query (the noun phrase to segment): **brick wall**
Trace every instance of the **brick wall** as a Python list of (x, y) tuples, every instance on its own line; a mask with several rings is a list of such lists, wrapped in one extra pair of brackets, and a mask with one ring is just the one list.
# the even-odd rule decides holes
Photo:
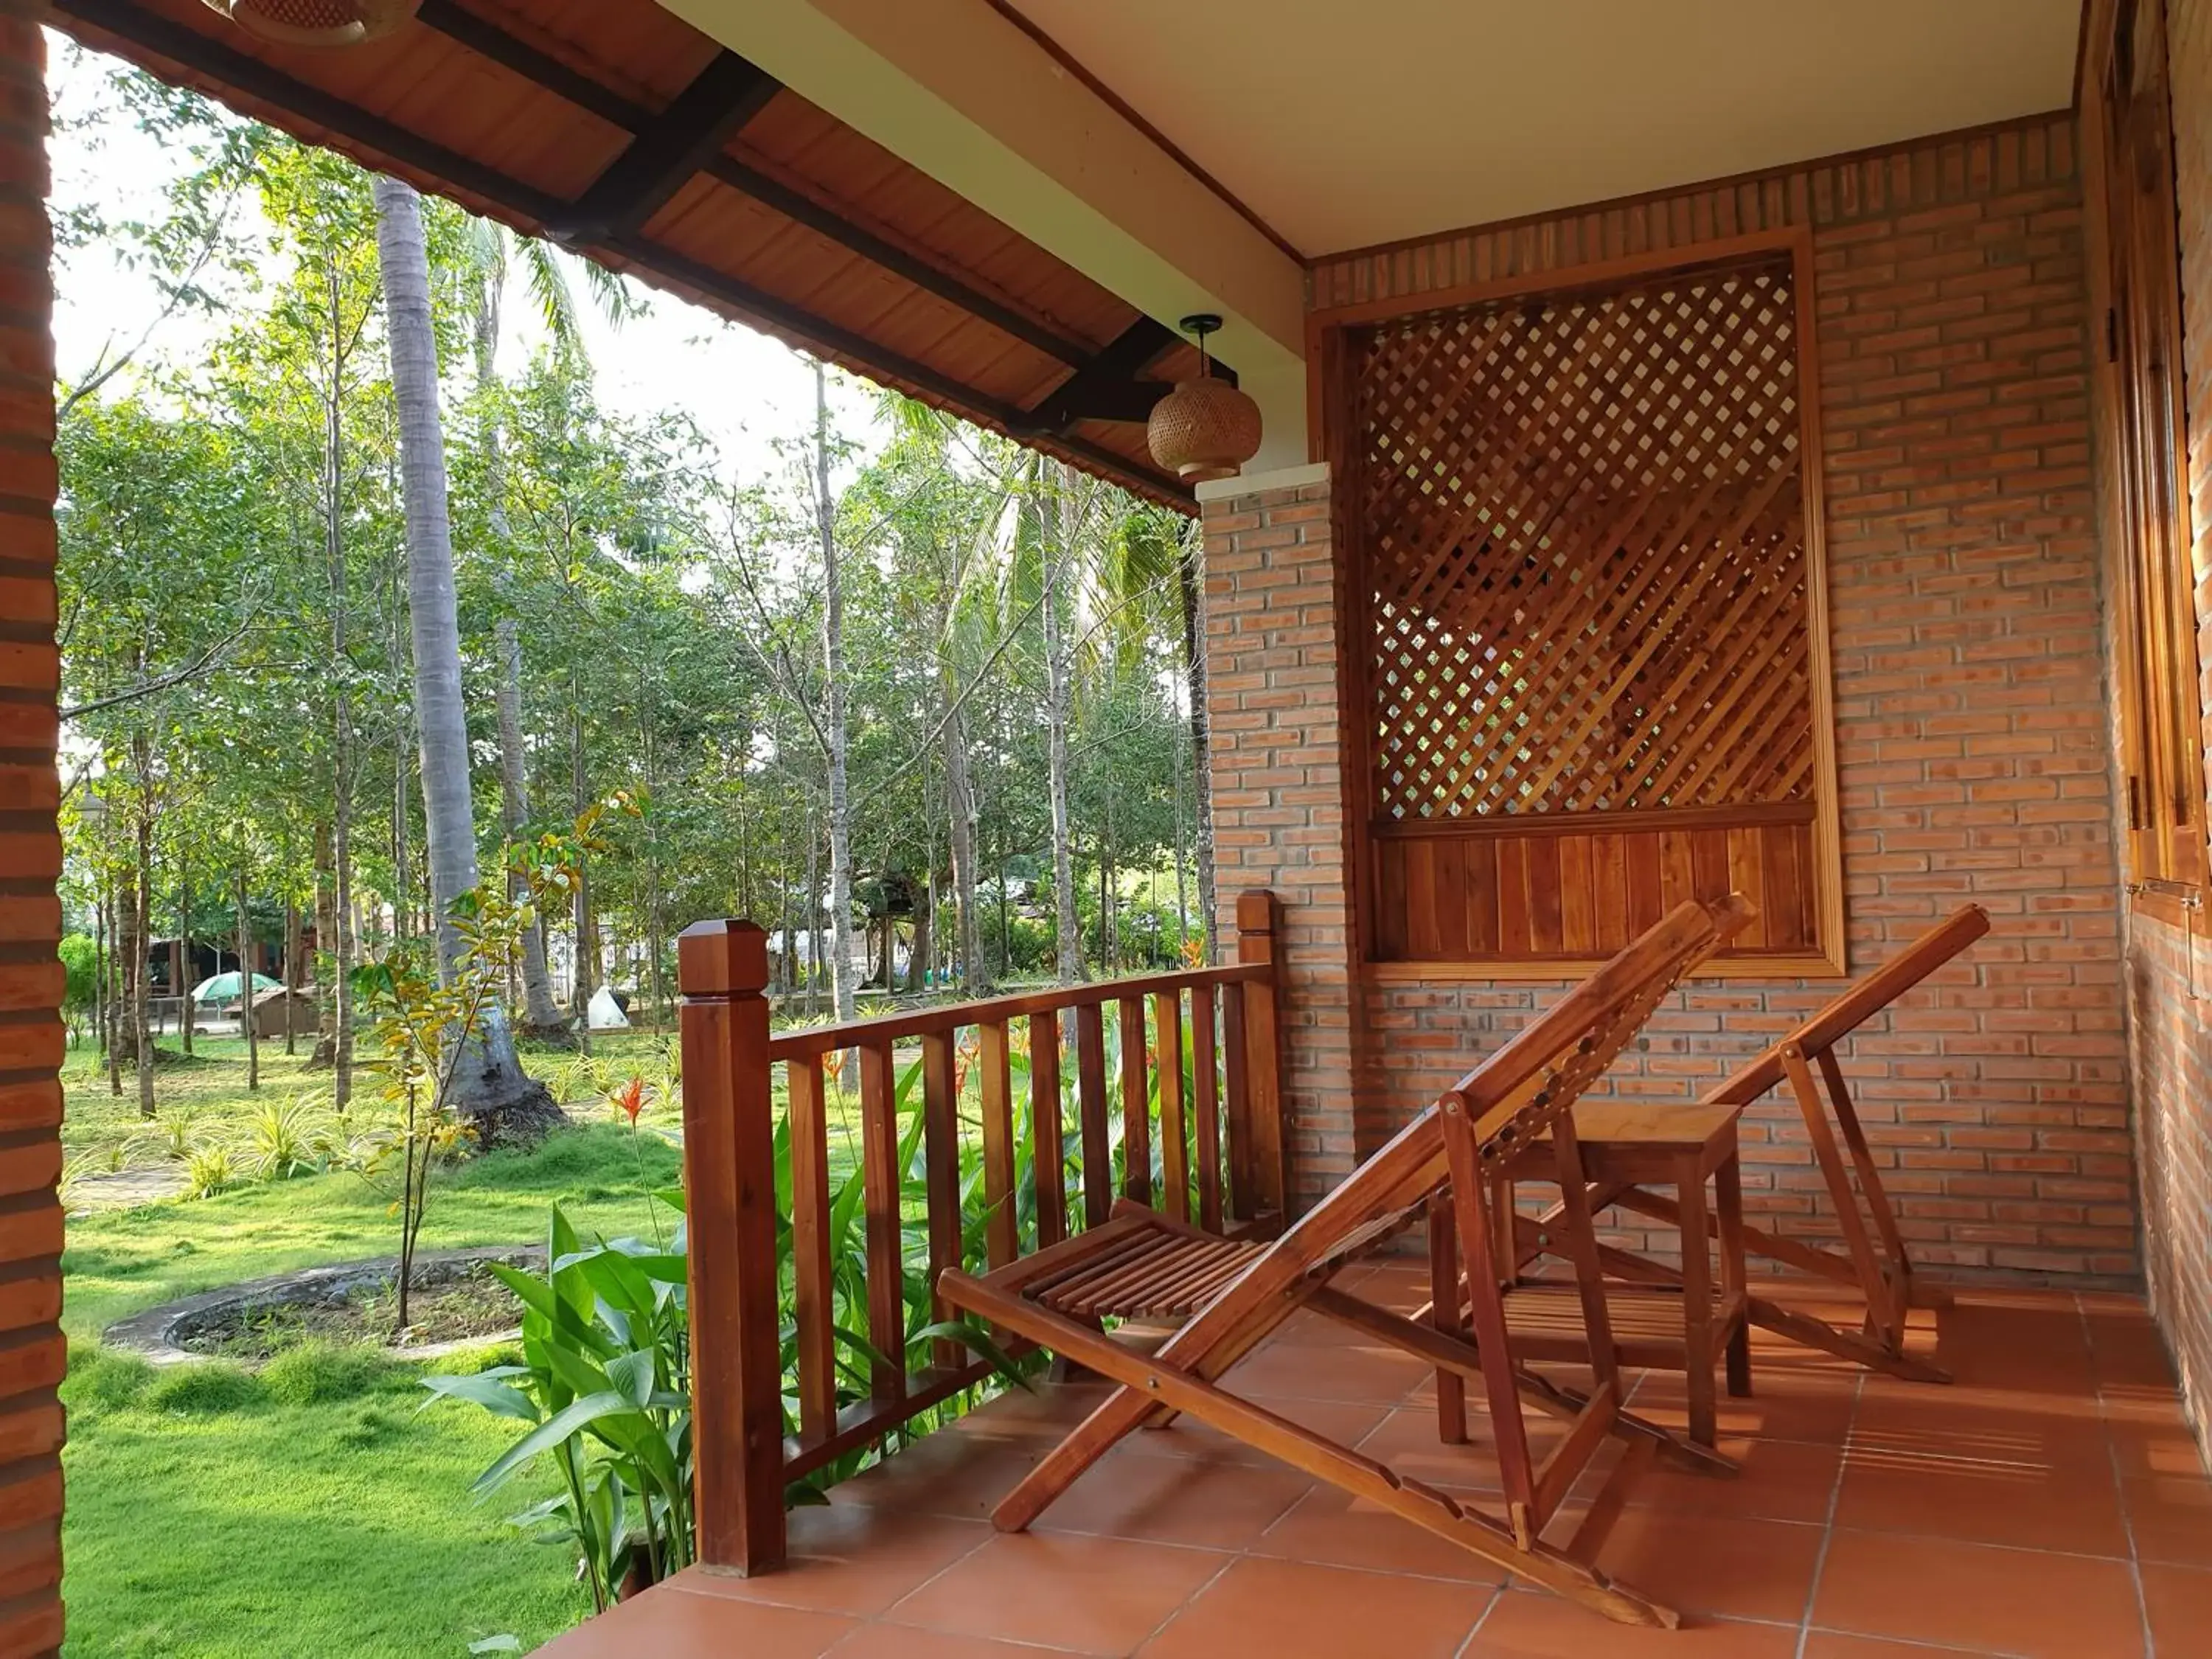
[(64, 1364), (59, 1317), (62, 1216), (54, 1189), (60, 1167), (59, 908), (53, 888), (58, 871), (54, 564), (50, 241), (43, 204), (46, 189), (44, 53), (37, 8), (25, 0), (0, 0), (0, 784), (8, 805), (0, 814), (0, 1654), (33, 1656), (58, 1649), (62, 1635), (59, 1594), (62, 1413), (54, 1392)]
[[(2184, 1397), (2201, 1437), (2212, 1430), (2212, 1001), (2194, 1002), (2187, 932), (2140, 912), (2130, 921), (2126, 968), (2146, 1275), (2153, 1305), (2180, 1371)], [(2168, 0), (2168, 45), (2181, 245), (2188, 457), (2201, 662), (2212, 666), (2212, 4), (2204, 0)], [(2212, 939), (2195, 943), (2194, 992), (2212, 1000)], [(2200, 697), (2212, 741), (2212, 680)]]
[(1352, 1019), (1345, 851), (1345, 800), (1340, 745), (1338, 600), (1327, 468), (1316, 466), (1202, 487), (1206, 640), (1218, 939), (1234, 939), (1236, 896), (1252, 888), (1273, 888), (1282, 902), (1280, 1018), (1284, 1052), (1283, 1095), (1297, 1202), (1308, 1202), (1352, 1170), (1356, 1149), (1346, 1104), (1352, 1094)]
[[(1971, 897), (1993, 912), (1991, 937), (1859, 1037), (1848, 1058), (1904, 1225), (1923, 1260), (1959, 1268), (2131, 1275), (2138, 1267), (2131, 1200), (2096, 546), (2090, 515), (2082, 203), (2071, 118), (2055, 116), (1998, 131), (1320, 264), (1313, 277), (1316, 307), (1394, 297), (1590, 262), (1797, 224), (1814, 229), (1842, 805), (1851, 963), (1862, 970)], [(1558, 992), (1559, 987), (1439, 980), (1364, 988), (1359, 1115), (1336, 1109), (1363, 1151)], [(1735, 982), (1691, 988), (1659, 1016), (1650, 1046), (1616, 1072), (1620, 1089), (1671, 1097), (1689, 1093), (1834, 993), (1833, 982)], [(1830, 1236), (1793, 1110), (1770, 1103), (1747, 1121), (1747, 1200), (1784, 1231)], [(1233, 603), (1266, 559), (1214, 576)]]

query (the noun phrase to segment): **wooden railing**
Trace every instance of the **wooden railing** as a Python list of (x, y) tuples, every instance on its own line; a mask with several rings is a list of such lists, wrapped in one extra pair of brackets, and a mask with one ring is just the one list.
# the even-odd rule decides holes
[[(969, 1267), (992, 1267), (1106, 1218), (1119, 1195), (1227, 1234), (1272, 1231), (1284, 1215), (1287, 1180), (1281, 1120), (1276, 990), (1277, 904), (1269, 892), (1241, 896), (1236, 964), (1072, 986), (770, 1036), (766, 934), (750, 921), (702, 921), (679, 938), (696, 1498), (702, 1562), (752, 1573), (782, 1562), (785, 1488), (994, 1374), (957, 1341), (934, 1339), (921, 1367), (908, 1365), (908, 1229), (925, 1238), (927, 1285), (968, 1255), (962, 1194), (963, 1145), (979, 1161), (981, 1234)], [(847, 1295), (866, 1307), (866, 1397), (840, 1401), (830, 1094), (824, 1083), (857, 1054), (857, 1156), (864, 1220), (864, 1296)], [(919, 1113), (921, 1202), (915, 1215), (901, 1121), (901, 1052), (919, 1050), (911, 1114)], [(1018, 1191), (1018, 1103), (1028, 1111), (1035, 1194), (1025, 1224)], [(779, 1216), (776, 1071), (788, 1120), (789, 1215)], [(793, 1359), (785, 1360), (785, 1276), (779, 1237), (788, 1220)], [(1018, 1103), (1014, 1057), (1026, 1047), (1027, 1101)], [(1072, 1047), (1073, 1085), (1070, 1123), (1062, 1056)], [(1115, 1036), (1116, 1087), (1108, 1079), (1109, 1028)], [(847, 1342), (844, 1376), (855, 1376), (854, 1345)]]

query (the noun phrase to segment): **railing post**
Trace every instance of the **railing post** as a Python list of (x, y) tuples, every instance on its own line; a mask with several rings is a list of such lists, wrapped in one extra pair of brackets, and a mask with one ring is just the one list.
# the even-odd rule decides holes
[(1246, 964), (1269, 964), (1268, 977), (1241, 985), (1243, 1004), (1251, 1166), (1257, 1179), (1257, 1199), (1262, 1213), (1271, 1211), (1278, 1224), (1288, 1224), (1288, 1139), (1284, 1130), (1281, 1053), (1279, 1013), (1279, 904), (1273, 892), (1262, 889), (1240, 894), (1237, 905), (1238, 962)]
[(678, 937), (678, 964), (689, 1255), (689, 1308), (698, 1549), (702, 1564), (749, 1574), (781, 1565), (785, 1555), (784, 1469), (772, 1104), (769, 1073), (766, 934), (752, 922), (717, 920), (694, 924)]

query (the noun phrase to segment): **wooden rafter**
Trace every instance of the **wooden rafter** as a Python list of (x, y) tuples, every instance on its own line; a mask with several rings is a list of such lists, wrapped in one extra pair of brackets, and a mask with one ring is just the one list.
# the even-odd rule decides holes
[[(1141, 492), (1188, 508), (1184, 493), (1122, 454), (1067, 430), (1075, 420), (1143, 420), (1162, 386), (1113, 371), (1129, 334), (1094, 350), (760, 168), (720, 152), (732, 133), (781, 90), (780, 83), (735, 53), (723, 53), (663, 111), (654, 111), (453, 0), (424, 0), (419, 21), (488, 61), (633, 136), (633, 143), (576, 201), (565, 200), (323, 89), (215, 36), (127, 0), (53, 0), (58, 21), (85, 27), (176, 66), (191, 82), (235, 93), (374, 163), (378, 157), (529, 229), (556, 235), (580, 252), (678, 286), (715, 306), (1026, 441), (1042, 442)], [(746, 281), (674, 251), (642, 233), (653, 213), (692, 178), (703, 174), (1070, 368), (1071, 377), (1033, 410), (990, 394)], [(1076, 413), (1061, 413), (1062, 393), (1077, 387)]]

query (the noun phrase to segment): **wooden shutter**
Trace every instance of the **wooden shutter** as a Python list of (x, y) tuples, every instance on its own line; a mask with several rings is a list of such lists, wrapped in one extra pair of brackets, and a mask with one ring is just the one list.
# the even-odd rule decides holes
[(2137, 882), (2193, 888), (2205, 882), (2207, 854), (2198, 652), (2187, 508), (2181, 480), (2187, 446), (2182, 398), (2179, 245), (2163, 9), (2158, 0), (2125, 0), (2117, 8), (2100, 73), (2106, 264), (2103, 415), (2108, 464), (2108, 522), (2117, 567), (2116, 677), (2119, 696), (2130, 873)]
[(1520, 295), (1346, 331), (1331, 351), (1340, 401), (1334, 452), (1351, 485), (1342, 512), (1362, 629), (1367, 952), (1376, 962), (1462, 963), (1553, 971), (1611, 954), (1681, 899), (1746, 892), (1761, 914), (1730, 954), (1771, 973), (1841, 969), (1839, 860), (1817, 490), (1808, 490), (1804, 458), (1814, 449), (1802, 278), (1794, 244), (1720, 264), (1650, 272), (1601, 288)]

